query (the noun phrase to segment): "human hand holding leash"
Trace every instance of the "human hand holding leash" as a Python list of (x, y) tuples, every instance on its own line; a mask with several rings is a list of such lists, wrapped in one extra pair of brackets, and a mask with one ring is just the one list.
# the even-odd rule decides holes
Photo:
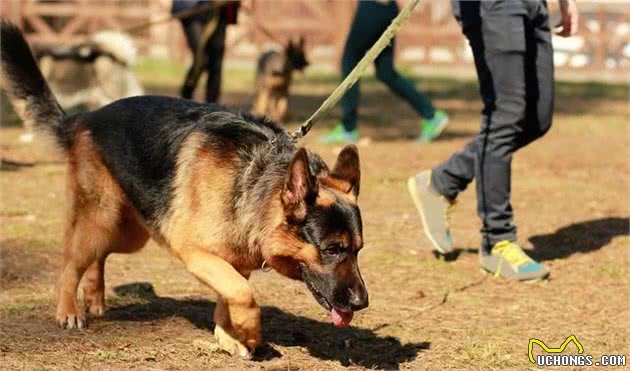
[(564, 37), (568, 37), (577, 34), (578, 28), (579, 15), (575, 0), (560, 0), (559, 3), (561, 15), (561, 20), (555, 27), (561, 29), (555, 33), (558, 35)]

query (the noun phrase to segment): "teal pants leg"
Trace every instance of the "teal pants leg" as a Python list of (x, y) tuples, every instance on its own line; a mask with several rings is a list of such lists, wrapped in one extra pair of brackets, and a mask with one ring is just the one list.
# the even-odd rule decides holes
[(430, 119), (435, 115), (435, 110), (429, 97), (417, 90), (414, 84), (409, 80), (400, 75), (394, 68), (394, 41), (386, 48), (383, 51), (375, 61), (376, 73), (377, 78), (388, 86), (390, 90), (410, 104), (418, 114), (425, 118)]
[[(344, 49), (342, 60), (342, 77), (345, 78), (352, 70), (369, 49), (378, 39), (398, 13), (398, 9), (395, 0), (385, 5), (372, 1), (360, 1), (357, 8)], [(434, 108), (430, 100), (426, 95), (419, 92), (411, 81), (401, 76), (394, 68), (394, 40), (390, 45), (384, 49), (375, 61), (376, 73), (377, 78), (388, 86), (394, 93), (408, 102), (418, 114), (426, 118), (432, 118), (434, 114)], [(359, 83), (357, 82), (344, 96), (341, 101), (342, 111), (342, 122), (346, 130), (350, 131), (357, 128), (358, 108), (360, 97)]]
[[(342, 115), (342, 121), (344, 128), (348, 131), (356, 130), (358, 115), (357, 110), (360, 97), (360, 79), (349, 89), (341, 99)], [(346, 78), (361, 58), (360, 51), (348, 46), (351, 39), (349, 37), (345, 47), (342, 62), (342, 79)]]

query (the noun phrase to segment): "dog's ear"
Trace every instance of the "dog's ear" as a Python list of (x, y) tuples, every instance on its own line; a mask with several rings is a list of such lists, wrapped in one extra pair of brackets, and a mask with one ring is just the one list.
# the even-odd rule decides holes
[(306, 149), (300, 148), (294, 156), (288, 167), (284, 187), (281, 198), (287, 218), (293, 221), (301, 221), (305, 218), (308, 204), (314, 202), (318, 192), (319, 185), (316, 177), (311, 173), (308, 156)]
[(300, 35), (299, 41), (298, 42), (298, 46), (300, 50), (304, 50), (305, 42), (305, 40), (304, 35)]
[(346, 193), (351, 193), (356, 197), (358, 196), (360, 187), (360, 164), (358, 150), (355, 145), (349, 145), (344, 147), (338, 156), (334, 167), (330, 175), (334, 180), (338, 180), (337, 182), (333, 182), (333, 187), (338, 189)]

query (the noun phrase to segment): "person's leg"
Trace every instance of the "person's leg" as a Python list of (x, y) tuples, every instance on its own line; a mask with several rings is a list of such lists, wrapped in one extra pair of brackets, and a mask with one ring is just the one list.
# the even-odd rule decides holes
[[(494, 105), (494, 98), (493, 81), (485, 59), (481, 26), (480, 3), (463, 1), (458, 3), (456, 18), (461, 22), (462, 31), (469, 42), (473, 55), (479, 86), (480, 94), (484, 107), (482, 111), (481, 126), (485, 126), (489, 113)], [(431, 173), (431, 183), (440, 194), (450, 199), (455, 199), (459, 193), (465, 190), (475, 177), (475, 166), (480, 135), (478, 135), (461, 150), (453, 154), (448, 160), (434, 168)]]
[(409, 80), (401, 76), (394, 68), (394, 39), (381, 53), (375, 60), (376, 76), (379, 80), (386, 84), (390, 90), (410, 104), (418, 114), (425, 118), (429, 119), (433, 118), (435, 111), (434, 107), (429, 97), (418, 91), (413, 83)]
[(191, 99), (195, 88), (195, 86), (190, 83), (193, 79), (190, 78), (194, 73), (194, 58), (201, 34), (203, 30), (203, 25), (197, 21), (187, 21), (182, 21), (182, 25), (188, 46), (193, 56), (193, 61), (187, 72), (180, 94), (182, 98)]
[(224, 19), (221, 18), (217, 27), (207, 44), (206, 49), (207, 58), (206, 63), (207, 78), (206, 87), (206, 102), (211, 103), (218, 102), (221, 87), (222, 75), (222, 64), (224, 55), (225, 45), (226, 24)]
[[(341, 100), (342, 118), (341, 120), (344, 128), (347, 131), (352, 131), (357, 128), (358, 112), (358, 107), (360, 96), (360, 83), (358, 80), (344, 95)], [(361, 58), (365, 51), (358, 48), (357, 46), (356, 39), (361, 36), (351, 30), (345, 45), (341, 64), (342, 80), (346, 78)]]
[(444, 162), (432, 169), (431, 183), (440, 194), (452, 200), (456, 199), (459, 193), (464, 191), (474, 178), (475, 174), (475, 163), (477, 155), (477, 148), (478, 138), (477, 137), (467, 144), (463, 149), (455, 153)]
[(552, 121), (554, 98), (554, 77), (553, 50), (551, 40), (551, 30), (549, 26), (548, 10), (544, 2), (528, 2), (528, 15), (525, 27), (529, 36), (527, 39), (526, 66), (531, 67), (526, 69), (527, 93), (527, 123), (524, 134), (519, 139), (519, 148), (528, 144), (541, 137), (550, 129)]
[[(537, 114), (533, 115), (538, 109), (537, 101), (540, 97), (540, 84), (532, 86), (532, 76), (537, 74), (537, 58), (532, 61), (531, 56), (536, 54), (535, 38), (528, 14), (517, 14), (495, 13), (492, 4), (483, 4), (482, 29), (484, 48), (484, 58), (492, 79), (493, 103), (486, 112), (487, 119), (479, 137), (475, 173), (477, 189), (478, 213), (483, 222), (482, 233), (483, 239), (480, 260), (482, 267), (488, 271), (507, 278), (525, 280), (545, 278), (550, 274), (547, 268), (531, 259), (516, 243), (516, 227), (513, 223), (513, 212), (510, 200), (511, 196), (511, 163), (514, 152), (530, 141), (533, 135), (539, 137), (548, 127), (551, 121), (539, 122)], [(553, 80), (545, 83), (552, 84)]]
[[(344, 47), (341, 64), (342, 80), (345, 79), (381, 34), (381, 29), (386, 26), (386, 20), (383, 13), (389, 11), (389, 6), (384, 6), (374, 2), (366, 1), (358, 2), (356, 11)], [(342, 117), (342, 124), (346, 131), (352, 131), (357, 128), (358, 112), (358, 108), (360, 97), (360, 81), (353, 85), (341, 99)]]
[[(382, 7), (376, 3), (365, 1), (358, 2), (356, 11), (344, 46), (341, 63), (341, 74), (342, 80), (346, 78), (375, 40), (380, 36), (379, 29), (382, 25), (379, 19), (383, 16), (377, 11)], [(341, 123), (330, 132), (321, 137), (320, 140), (327, 143), (353, 142), (358, 140), (359, 136), (357, 128), (358, 114), (358, 108), (360, 97), (360, 82), (358, 82), (347, 91), (341, 99), (341, 108), (342, 112)]]
[[(420, 215), (425, 234), (432, 243), (434, 249), (444, 255), (453, 251), (453, 241), (450, 234), (449, 217), (454, 201), (460, 192), (464, 191), (475, 177), (475, 165), (477, 158), (479, 135), (460, 151), (452, 155), (448, 160), (429, 171), (423, 171), (408, 179), (408, 188)], [(481, 35), (481, 22), (479, 14), (479, 2), (461, 2), (461, 13), (455, 16), (461, 21), (463, 32), (469, 41), (473, 53), (479, 84), (481, 96), (485, 107), (482, 123), (485, 119), (485, 114), (492, 105), (492, 81), (484, 59), (483, 41)]]
[(482, 246), (485, 251), (489, 251), (498, 241), (516, 241), (516, 227), (513, 223), (513, 212), (510, 200), (511, 192), (511, 167), (512, 155), (518, 147), (518, 139), (524, 131), (527, 104), (525, 72), (527, 67), (525, 55), (526, 50), (525, 19), (522, 15), (494, 14), (488, 6), (482, 18), (482, 33), (484, 52), (484, 59), (492, 81), (491, 101), (486, 104), (485, 116), (478, 142), (476, 169), (478, 213), (483, 222), (482, 233), (483, 239)]
[[(527, 141), (522, 137), (533, 130), (527, 129), (530, 97), (529, 78), (533, 64), (528, 64), (527, 49), (531, 35), (527, 33), (525, 14), (494, 13), (499, 7), (492, 7), (496, 4), (473, 2), (460, 2), (463, 30), (470, 42), (480, 83), (480, 90), (484, 104), (480, 134), (460, 152), (454, 155), (445, 163), (435, 168), (426, 183), (424, 194), (434, 194), (423, 212), (431, 212), (434, 226), (442, 218), (439, 213), (447, 210), (447, 206), (440, 206), (435, 200), (440, 196), (453, 199), (476, 177), (478, 213), (483, 222), (482, 235), (481, 263), (484, 268), (507, 277), (519, 279), (542, 278), (548, 274), (546, 268), (527, 257), (514, 242), (516, 238), (516, 228), (513, 224), (513, 214), (510, 200), (511, 178), (511, 162), (513, 153)], [(427, 174), (420, 173), (415, 179), (428, 178)], [(437, 232), (448, 233), (447, 225)]]
[(526, 111), (525, 50), (526, 50), (524, 20), (523, 15), (493, 14), (489, 5), (486, 10), (483, 3), (474, 3), (460, 2), (464, 32), (469, 39), (475, 60), (484, 107), (482, 118), (482, 127), (478, 137), (462, 151), (455, 154), (445, 163), (434, 169), (432, 176), (433, 185), (440, 194), (453, 198), (467, 186), (474, 177), (477, 181), (478, 213), (482, 220), (483, 248), (488, 250), (497, 242), (504, 240), (514, 241), (516, 237), (516, 227), (512, 224), (513, 214), (510, 200), (512, 155), (519, 146), (519, 139), (523, 132)]
[(513, 14), (493, 13), (494, 8), (488, 4), (482, 19), (482, 26), (484, 49), (484, 56), (492, 81), (492, 101), (486, 112), (486, 125), (482, 130), (478, 143), (480, 151), (477, 156), (477, 180), (478, 212), (483, 221), (484, 248), (488, 249), (503, 240), (516, 241), (516, 228), (513, 223), (513, 212), (510, 201), (511, 183), (511, 160), (514, 152), (544, 134), (550, 128), (553, 105), (553, 64), (550, 32), (546, 7), (544, 2), (526, 2), (527, 14)]

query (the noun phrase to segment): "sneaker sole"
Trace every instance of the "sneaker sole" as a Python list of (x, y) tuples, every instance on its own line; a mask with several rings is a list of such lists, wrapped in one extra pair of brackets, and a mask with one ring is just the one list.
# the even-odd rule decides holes
[(416, 184), (415, 177), (410, 177), (407, 182), (408, 190), (415, 205), (420, 215), (423, 228), (425, 234), (433, 245), (434, 249), (441, 254), (445, 255), (453, 252), (452, 248), (448, 250), (443, 249), (436, 241), (433, 237), (431, 233), (429, 233), (428, 225), (426, 219), (426, 217), (423, 211), (422, 205), (420, 200), (417, 196), (417, 189)]
[(534, 284), (540, 282), (545, 282), (549, 280), (550, 274), (548, 271), (546, 275), (540, 277), (536, 277), (528, 279), (521, 279), (506, 277), (500, 275), (496, 275), (496, 273), (489, 270), (483, 267), (479, 267), (480, 271), (483, 274), (491, 276), (493, 278), (499, 278), (510, 281), (520, 282), (526, 284)]

